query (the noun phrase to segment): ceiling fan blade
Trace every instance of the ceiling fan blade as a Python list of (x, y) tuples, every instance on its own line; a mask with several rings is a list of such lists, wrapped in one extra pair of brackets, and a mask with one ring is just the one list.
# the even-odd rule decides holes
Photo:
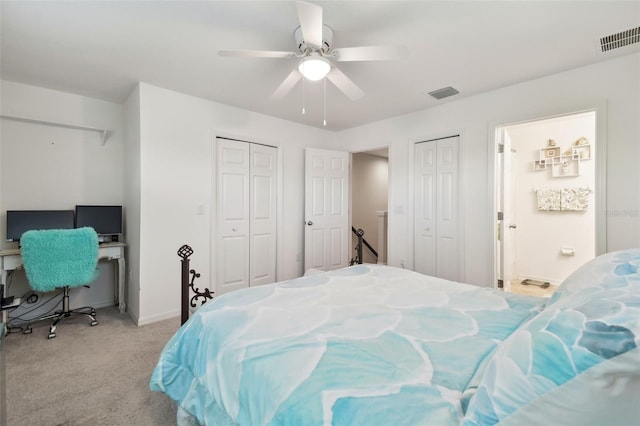
[(358, 86), (341, 71), (337, 67), (333, 66), (327, 77), (333, 84), (347, 96), (350, 100), (354, 101), (362, 98), (365, 94)]
[(338, 48), (333, 50), (332, 53), (333, 58), (337, 61), (372, 61), (395, 60), (400, 60), (408, 57), (408, 51), (406, 46), (402, 45), (387, 45), (385, 46), (366, 46), (356, 47)]
[(315, 47), (320, 48), (322, 47), (323, 23), (323, 8), (314, 4), (302, 1), (297, 1), (297, 12), (304, 41), (309, 45)]
[(249, 50), (232, 50), (222, 49), (217, 51), (219, 56), (234, 57), (257, 58), (293, 58), (297, 56), (294, 52), (278, 51)]
[(281, 99), (289, 93), (302, 77), (302, 75), (295, 67), (292, 71), (285, 79), (271, 96), (271, 100), (272, 99), (276, 100)]

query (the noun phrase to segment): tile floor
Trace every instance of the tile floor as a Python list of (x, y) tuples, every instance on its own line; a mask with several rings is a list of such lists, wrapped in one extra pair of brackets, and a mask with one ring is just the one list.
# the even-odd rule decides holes
[(513, 279), (510, 284), (510, 288), (508, 291), (519, 294), (529, 295), (541, 297), (550, 297), (558, 287), (555, 285), (551, 285), (545, 289), (540, 287), (536, 285), (525, 285), (521, 284), (522, 280), (518, 279)]

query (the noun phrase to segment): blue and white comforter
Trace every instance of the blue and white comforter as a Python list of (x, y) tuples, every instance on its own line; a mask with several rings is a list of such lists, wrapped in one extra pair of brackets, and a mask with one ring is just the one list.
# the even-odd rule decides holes
[(164, 392), (202, 424), (216, 424), (227, 421), (243, 425), (435, 425), (460, 424), (486, 362), (499, 344), (524, 322), (544, 308), (545, 299), (515, 295), (439, 279), (402, 269), (375, 265), (361, 265), (331, 272), (234, 292), (219, 297), (202, 306), (167, 344), (151, 379), (151, 389)]

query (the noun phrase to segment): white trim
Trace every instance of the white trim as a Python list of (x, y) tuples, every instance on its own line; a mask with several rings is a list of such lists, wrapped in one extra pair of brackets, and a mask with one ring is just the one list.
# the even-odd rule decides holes
[(458, 181), (459, 201), (458, 205), (459, 213), (458, 218), (459, 222), (458, 226), (459, 250), (458, 256), (459, 266), (459, 282), (466, 282), (466, 256), (465, 258), (466, 249), (465, 238), (466, 234), (465, 230), (466, 218), (466, 206), (465, 202), (467, 197), (465, 196), (466, 192), (466, 175), (465, 171), (468, 167), (463, 167), (466, 158), (465, 153), (465, 133), (462, 131), (458, 132), (459, 137), (458, 146)]
[(608, 251), (607, 212), (607, 157), (606, 155), (608, 146), (607, 141), (608, 104), (606, 99), (601, 102), (593, 109), (596, 113), (596, 142), (595, 147), (596, 163), (595, 190), (596, 227), (595, 231), (596, 245), (596, 255), (602, 255)]
[[(349, 152), (349, 165), (348, 200), (348, 227), (347, 231), (348, 237), (348, 250), (349, 264), (353, 255), (354, 258), (353, 234), (351, 228), (353, 225), (353, 205), (352, 200), (353, 192), (352, 188), (353, 182), (353, 156), (354, 152)], [(306, 190), (305, 195), (306, 197)], [(305, 218), (306, 221), (306, 215)]]
[[(381, 146), (369, 148), (362, 148), (352, 151), (349, 152), (353, 154), (359, 153), (363, 153), (366, 154), (370, 152), (385, 149), (389, 150), (389, 145), (383, 145), (385, 146)], [(371, 154), (369, 155), (373, 155), (375, 154)]]
[(132, 319), (137, 326), (142, 326), (154, 323), (160, 321), (175, 318), (176, 323), (177, 327), (180, 323), (181, 313), (176, 311), (166, 312), (161, 314), (157, 314), (149, 317), (141, 318), (135, 318), (130, 315)]
[(209, 286), (209, 290), (214, 292), (214, 297), (218, 295), (218, 290), (216, 276), (217, 243), (216, 245), (217, 232), (218, 211), (216, 207), (216, 187), (217, 183), (216, 179), (217, 149), (216, 151), (217, 136), (216, 132), (212, 129), (211, 136), (209, 159), (210, 180), (209, 197), (209, 256), (209, 265), (210, 269), (209, 273), (210, 279)]
[[(374, 148), (364, 148), (354, 151), (349, 151), (350, 172), (349, 177), (349, 225), (353, 227), (352, 214), (352, 199), (353, 193), (352, 189), (353, 179), (353, 154), (357, 154), (362, 153), (366, 154), (371, 151), (375, 151), (383, 149), (387, 149), (387, 166), (388, 170), (387, 179), (387, 215), (391, 204), (391, 158), (391, 151), (390, 144), (387, 145)], [(349, 251), (350, 255), (355, 255), (353, 244), (353, 236), (350, 228), (348, 231), (350, 237), (349, 239)], [(386, 254), (387, 264), (390, 255), (389, 250), (389, 243), (388, 226), (387, 229), (387, 237), (385, 250)]]
[(276, 271), (275, 282), (281, 281), (283, 272), (285, 258), (283, 254), (284, 246), (284, 210), (284, 155), (284, 149), (279, 143), (276, 145), (277, 155), (276, 188), (277, 193), (276, 198)]

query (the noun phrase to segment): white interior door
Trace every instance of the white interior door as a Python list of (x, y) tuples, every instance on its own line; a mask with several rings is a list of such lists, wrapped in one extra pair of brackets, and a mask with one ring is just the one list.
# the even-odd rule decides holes
[(250, 195), (249, 199), (250, 209), (250, 250), (249, 265), (250, 286), (271, 283), (276, 281), (276, 172), (277, 149), (273, 147), (255, 144), (250, 144)]
[(502, 269), (501, 275), (503, 280), (503, 284), (505, 288), (509, 288), (511, 280), (516, 277), (517, 273), (515, 265), (516, 263), (516, 243), (515, 245), (517, 227), (516, 222), (516, 213), (514, 192), (516, 189), (516, 174), (513, 169), (514, 159), (516, 153), (512, 146), (511, 140), (507, 131), (503, 129), (502, 168), (502, 188), (500, 192), (502, 200), (501, 202), (503, 215), (502, 230), (502, 258), (500, 262)]
[(432, 276), (436, 276), (436, 210), (436, 160), (437, 156), (436, 143), (420, 143), (415, 146), (414, 154), (415, 160), (415, 210), (414, 267), (417, 272)]
[(216, 145), (217, 194), (218, 218), (217, 258), (216, 265), (217, 293), (221, 294), (246, 287), (276, 282), (276, 226), (277, 198), (276, 194), (277, 166), (277, 149), (273, 147), (240, 141), (218, 138)]
[(459, 264), (458, 245), (459, 241), (458, 174), (458, 146), (459, 136), (437, 140), (437, 165), (436, 182), (437, 186), (436, 199), (436, 223), (437, 277), (458, 281), (459, 277)]
[(216, 157), (218, 175), (217, 184), (218, 227), (217, 254), (217, 293), (220, 294), (247, 287), (249, 282), (250, 215), (249, 198), (250, 144), (243, 142), (218, 139), (216, 145), (217, 153)]
[(417, 143), (414, 150), (415, 165), (414, 170), (415, 187), (414, 236), (414, 267), (416, 271), (429, 275), (456, 281), (459, 280), (459, 247), (458, 156), (459, 136)]
[(348, 206), (349, 170), (349, 153), (345, 152), (314, 149), (306, 149), (305, 154), (305, 271), (312, 268), (324, 270), (330, 270), (346, 266), (348, 262), (349, 228)]

